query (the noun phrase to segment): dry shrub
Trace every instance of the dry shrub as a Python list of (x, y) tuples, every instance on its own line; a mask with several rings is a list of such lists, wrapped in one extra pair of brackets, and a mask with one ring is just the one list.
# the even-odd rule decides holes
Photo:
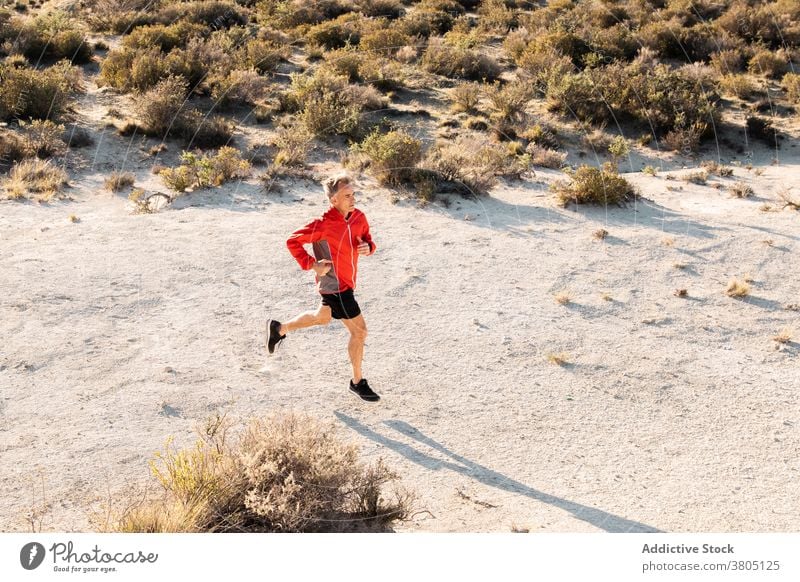
[(367, 466), (360, 461), (358, 448), (337, 439), (333, 425), (324, 425), (312, 418), (285, 414), (251, 422), (235, 441), (229, 435), (229, 426), (223, 418), (212, 419), (193, 448), (177, 451), (170, 442), (151, 464), (151, 471), (163, 488), (163, 496), (129, 501), (122, 513), (112, 514), (104, 529), (123, 532), (319, 532), (380, 530), (407, 516), (412, 496), (396, 488), (392, 499), (385, 498), (384, 487), (399, 477), (380, 460)]
[(560, 148), (561, 145), (556, 135), (556, 130), (540, 123), (536, 123), (523, 131), (519, 136), (537, 145), (554, 150)]
[(360, 91), (352, 89), (346, 77), (337, 74), (324, 68), (318, 68), (313, 75), (292, 75), (292, 84), (288, 93), (284, 96), (285, 108), (291, 111), (300, 111), (299, 119), (312, 134), (319, 136), (335, 134), (352, 135), (358, 129), (362, 105), (357, 98), (362, 95)]
[(0, 62), (0, 120), (21, 119), (49, 119), (57, 122), (64, 116), (74, 96), (83, 90), (81, 72), (64, 60), (54, 66), (39, 70), (23, 68), (12, 68)]
[(570, 177), (570, 181), (558, 180), (551, 185), (551, 189), (556, 193), (559, 203), (565, 206), (570, 203), (583, 204), (619, 205), (636, 196), (636, 190), (625, 178), (619, 175), (613, 165), (607, 164), (600, 168), (583, 165), (576, 170), (566, 170)]
[(413, 42), (412, 38), (404, 32), (394, 27), (378, 29), (365, 34), (361, 37), (359, 47), (363, 50), (382, 54), (386, 56), (393, 56), (402, 48), (409, 45)]
[(21, 123), (22, 136), (24, 147), (24, 152), (27, 157), (37, 157), (43, 159), (56, 155), (60, 155), (66, 152), (67, 146), (63, 140), (64, 130), (64, 125), (59, 125), (49, 120), (33, 120), (32, 122), (26, 123)]
[(493, 81), (500, 75), (500, 68), (497, 62), (488, 55), (468, 49), (446, 44), (439, 38), (430, 39), (429, 44), (422, 61), (423, 68), (429, 72), (453, 78), (481, 81)]
[(376, 18), (381, 18), (396, 19), (403, 15), (404, 11), (402, 4), (399, 0), (359, 0), (357, 3), (359, 11), (367, 17)]
[(784, 50), (775, 51), (767, 49), (763, 49), (756, 52), (750, 60), (748, 66), (748, 71), (754, 74), (763, 75), (769, 78), (780, 79), (789, 69), (787, 54)]
[(544, 91), (553, 80), (557, 80), (575, 71), (575, 66), (570, 58), (564, 55), (555, 49), (537, 42), (531, 42), (519, 55), (515, 60), (519, 66), (533, 81), (536, 87)]
[(52, 10), (46, 13), (41, 13), (32, 19), (25, 21), (18, 29), (12, 44), (12, 51), (22, 54), (32, 62), (53, 61), (63, 59), (79, 64), (90, 62), (92, 55), (92, 48), (85, 38), (85, 32), (79, 22), (70, 18), (66, 12), (59, 10)]
[(373, 56), (362, 59), (358, 70), (361, 80), (382, 91), (390, 91), (400, 89), (406, 85), (407, 76), (402, 65), (395, 61), (379, 56)]
[(177, 133), (180, 125), (180, 117), (183, 112), (188, 92), (188, 83), (183, 77), (170, 76), (158, 82), (152, 89), (135, 97), (134, 105), (141, 127), (146, 134), (161, 138), (170, 133)]
[(346, 76), (350, 82), (354, 82), (361, 81), (359, 70), (361, 64), (367, 56), (355, 47), (345, 47), (345, 48), (328, 51), (324, 53), (325, 66), (337, 74)]
[(762, 92), (757, 84), (748, 76), (741, 74), (727, 74), (721, 76), (719, 80), (719, 86), (723, 92), (737, 97), (744, 100), (750, 99)]
[(736, 197), (741, 198), (745, 198), (751, 196), (754, 192), (752, 187), (742, 181), (738, 181), (729, 187), (729, 192)]
[(451, 109), (454, 112), (474, 112), (476, 105), (480, 102), (481, 96), (481, 84), (473, 82), (462, 82), (457, 84), (450, 90), (449, 95), (452, 102)]
[(758, 139), (771, 146), (776, 147), (778, 143), (778, 134), (777, 129), (773, 127), (772, 120), (770, 119), (757, 116), (748, 116), (746, 119), (746, 127), (747, 135), (752, 139)]
[(701, 139), (706, 129), (705, 125), (697, 123), (687, 128), (679, 128), (668, 132), (663, 141), (667, 149), (687, 155), (698, 152), (700, 147)]
[(482, 0), (478, 8), (479, 24), (482, 29), (502, 34), (506, 34), (510, 30), (517, 27), (518, 23), (518, 12), (509, 8), (504, 0)]
[(67, 174), (63, 169), (54, 165), (49, 160), (28, 159), (17, 162), (10, 170), (8, 176), (2, 183), (2, 190), (7, 199), (26, 199), (33, 198), (39, 201), (49, 201), (58, 195), (67, 183)]
[(252, 39), (246, 43), (242, 51), (242, 59), (244, 64), (255, 69), (263, 74), (268, 74), (274, 72), (280, 62), (288, 58), (290, 53), (289, 47), (271, 40)]
[(531, 89), (529, 83), (521, 82), (510, 83), (502, 86), (497, 82), (491, 86), (487, 87), (486, 93), (490, 106), (492, 121), (499, 123), (520, 121), (523, 118), (527, 104), (532, 97)]
[(360, 33), (358, 27), (358, 16), (353, 14), (345, 14), (333, 20), (326, 21), (311, 27), (306, 33), (305, 38), (309, 44), (331, 50), (344, 47), (348, 44), (357, 45), (360, 40)]
[(106, 189), (112, 192), (119, 192), (134, 185), (135, 177), (133, 173), (129, 172), (119, 172), (115, 171), (103, 182)]
[(800, 74), (794, 73), (788, 73), (783, 78), (781, 84), (787, 95), (787, 98), (793, 103), (800, 104)]
[(427, 38), (433, 35), (443, 35), (452, 28), (455, 18), (465, 13), (463, 7), (457, 2), (450, 0), (422, 0), (413, 11), (404, 16), (399, 23), (402, 30), (407, 34), (413, 37), (417, 36)]
[(726, 294), (731, 297), (738, 298), (744, 297), (748, 295), (750, 291), (750, 285), (746, 282), (741, 282), (735, 278), (731, 278), (726, 289)]
[(744, 58), (741, 50), (737, 49), (730, 49), (728, 50), (722, 50), (715, 53), (711, 56), (711, 65), (717, 72), (723, 75), (735, 74), (741, 71), (743, 67)]
[(233, 139), (234, 127), (230, 120), (221, 115), (207, 115), (197, 110), (187, 110), (179, 118), (179, 124), (177, 129), (187, 148), (194, 148), (205, 150), (219, 148), (229, 145)]
[(485, 195), (495, 183), (497, 176), (518, 177), (530, 169), (530, 155), (517, 155), (508, 148), (490, 142), (463, 137), (454, 142), (440, 142), (430, 149), (421, 165), (425, 173), (437, 182), (437, 190), (443, 192), (452, 192), (464, 195)]
[(532, 166), (553, 169), (559, 169), (565, 166), (567, 154), (563, 152), (558, 152), (538, 145), (534, 143), (529, 143), (525, 151), (530, 157), (530, 162)]
[(254, 70), (233, 70), (225, 77), (213, 77), (207, 81), (211, 88), (211, 96), (217, 106), (224, 107), (241, 104), (253, 105), (260, 101), (267, 95), (270, 83), (268, 79)]
[(278, 150), (274, 160), (275, 166), (290, 167), (302, 167), (306, 164), (308, 153), (312, 145), (313, 135), (302, 125), (280, 128), (272, 143)]
[(376, 177), (381, 184), (398, 184), (410, 181), (415, 174), (415, 169), (422, 156), (422, 145), (420, 141), (402, 130), (393, 130), (386, 133), (373, 132), (361, 143), (354, 147), (355, 151), (363, 154), (367, 158), (369, 171)]
[(166, 63), (162, 52), (157, 46), (139, 50), (123, 47), (109, 52), (106, 58), (102, 62), (98, 84), (107, 85), (124, 92), (128, 92), (134, 90), (145, 91), (153, 87), (168, 74)]
[(706, 185), (709, 176), (709, 172), (707, 169), (703, 169), (698, 171), (688, 173), (682, 177), (682, 180), (689, 183), (700, 185)]
[(5, 129), (0, 129), (0, 171), (4, 172), (8, 170), (13, 163), (26, 157), (27, 155), (24, 141), (22, 137), (16, 133)]
[(552, 78), (547, 85), (547, 107), (552, 111), (557, 111), (580, 120), (597, 123), (606, 122), (612, 119), (612, 110), (605, 98), (602, 91), (586, 73), (570, 74)]

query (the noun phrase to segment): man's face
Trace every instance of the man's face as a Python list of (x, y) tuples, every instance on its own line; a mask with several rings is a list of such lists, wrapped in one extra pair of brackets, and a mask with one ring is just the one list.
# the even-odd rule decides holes
[(355, 206), (355, 194), (351, 184), (346, 184), (341, 186), (340, 186), (337, 192), (331, 199), (331, 204), (340, 212), (345, 215), (354, 210)]

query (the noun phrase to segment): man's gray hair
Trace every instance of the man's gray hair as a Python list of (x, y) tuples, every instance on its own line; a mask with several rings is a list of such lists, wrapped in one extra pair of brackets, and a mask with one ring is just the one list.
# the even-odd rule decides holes
[(324, 191), (329, 200), (335, 195), (342, 186), (351, 184), (352, 180), (348, 174), (344, 173), (340, 173), (325, 179), (322, 183)]

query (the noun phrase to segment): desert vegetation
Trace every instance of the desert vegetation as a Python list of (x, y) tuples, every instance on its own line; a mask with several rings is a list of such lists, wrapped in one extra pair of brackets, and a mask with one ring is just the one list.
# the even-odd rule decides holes
[(99, 530), (130, 533), (221, 532), (297, 532), (380, 531), (409, 516), (412, 497), (407, 490), (396, 488), (389, 493), (386, 486), (399, 478), (380, 459), (368, 465), (360, 461), (358, 448), (343, 441), (334, 434), (334, 427), (305, 416), (285, 414), (251, 421), (239, 431), (223, 416), (208, 418), (193, 447), (178, 449), (170, 439), (150, 463), (151, 475), (158, 487), (157, 493), (151, 487), (138, 496), (132, 493), (128, 499), (110, 499), (105, 508), (94, 516)]
[[(12, 124), (2, 137), (5, 168), (24, 158), (62, 155), (52, 127), (18, 147), (24, 121), (68, 122), (75, 102), (85, 89), (84, 77), (131, 99), (134, 107), (119, 133), (178, 140), (186, 151), (235, 146), (238, 120), (254, 121), (284, 144), (275, 165), (289, 168), (319, 145), (342, 156), (361, 151), (382, 183), (395, 187), (445, 188), (452, 183), (470, 184), (461, 193), (487, 192), (496, 176), (518, 177), (537, 167), (581, 171), (564, 149), (573, 136), (559, 135), (555, 127), (576, 129), (582, 145), (618, 164), (636, 147), (693, 155), (728, 122), (727, 111), (744, 111), (748, 138), (778, 146), (782, 116), (790, 116), (800, 101), (797, 67), (800, 39), (800, 12), (790, 0), (748, 1), (609, 0), (601, 3), (428, 0), (333, 0), (306, 5), (295, 1), (278, 2), (98, 0), (82, 0), (69, 10), (0, 10), (0, 81), (0, 118)], [(408, 132), (421, 142), (404, 153), (402, 176), (386, 173), (387, 145)], [(463, 157), (457, 176), (448, 158), (453, 141), (480, 143), (478, 161)], [(296, 140), (294, 146), (278, 135), (286, 127), (300, 127), (309, 138)], [(437, 104), (422, 117), (407, 105), (421, 98)], [(615, 141), (605, 137), (609, 122), (621, 127)], [(432, 136), (434, 122), (452, 129)], [(97, 35), (112, 35), (117, 41), (89, 40)], [(485, 143), (509, 142), (503, 151)]]

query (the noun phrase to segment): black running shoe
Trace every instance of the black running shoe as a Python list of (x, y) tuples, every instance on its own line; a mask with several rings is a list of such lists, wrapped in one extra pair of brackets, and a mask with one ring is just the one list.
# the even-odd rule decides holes
[(366, 379), (362, 379), (356, 384), (354, 384), (351, 378), (349, 389), (360, 397), (366, 401), (374, 402), (379, 400), (380, 396), (371, 389)]
[(267, 338), (266, 343), (269, 354), (273, 354), (276, 346), (279, 343), (287, 336), (285, 334), (281, 336), (280, 331), (281, 323), (276, 320), (271, 319), (267, 321), (266, 328), (266, 336)]

